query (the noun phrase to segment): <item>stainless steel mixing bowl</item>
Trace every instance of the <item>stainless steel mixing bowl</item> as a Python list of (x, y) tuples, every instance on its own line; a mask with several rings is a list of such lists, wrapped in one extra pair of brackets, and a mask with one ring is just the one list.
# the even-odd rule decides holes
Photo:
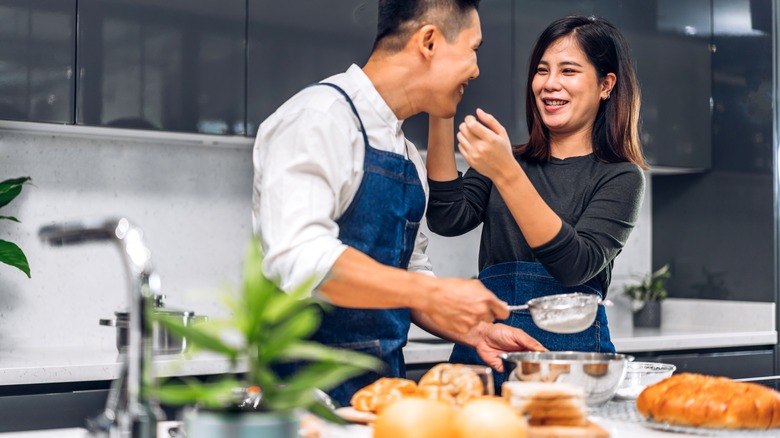
[(504, 369), (508, 374), (508, 380), (536, 382), (565, 382), (584, 389), (586, 402), (589, 407), (599, 406), (609, 401), (615, 394), (625, 375), (627, 362), (632, 361), (634, 357), (621, 354), (565, 351), (563, 352), (522, 352), (505, 354), (501, 355)]

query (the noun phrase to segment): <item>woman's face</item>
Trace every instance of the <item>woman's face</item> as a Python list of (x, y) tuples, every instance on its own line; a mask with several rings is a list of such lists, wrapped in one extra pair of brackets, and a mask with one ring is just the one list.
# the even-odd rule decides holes
[(608, 96), (614, 82), (614, 74), (610, 73), (605, 80), (599, 80), (595, 69), (575, 39), (570, 36), (564, 36), (553, 42), (544, 53), (533, 77), (532, 89), (542, 121), (552, 134), (557, 136), (573, 134), (591, 130), (602, 99)]

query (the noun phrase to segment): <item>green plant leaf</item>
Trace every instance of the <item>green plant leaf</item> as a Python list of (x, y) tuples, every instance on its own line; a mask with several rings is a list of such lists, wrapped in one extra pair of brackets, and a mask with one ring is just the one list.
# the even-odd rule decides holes
[(348, 424), (344, 419), (340, 417), (331, 410), (328, 406), (321, 402), (316, 401), (307, 407), (308, 411), (317, 416), (333, 423), (341, 425), (345, 425)]
[(12, 216), (0, 216), (0, 220), (8, 220), (13, 221), (19, 223), (21, 222), (16, 218)]
[(623, 291), (628, 297), (635, 301), (662, 301), (668, 297), (668, 292), (665, 285), (671, 276), (668, 263), (657, 270), (641, 277), (639, 284), (628, 285), (624, 286)]
[(15, 244), (11, 242), (0, 240), (0, 262), (4, 263), (17, 268), (26, 274), (31, 279), (31, 275), (28, 261), (22, 250)]
[(354, 366), (366, 370), (381, 371), (386, 365), (379, 359), (369, 355), (347, 350), (337, 349), (329, 347), (314, 342), (304, 341), (289, 346), (279, 353), (279, 359), (282, 361), (296, 361), (300, 360), (313, 361), (330, 361)]
[(166, 404), (177, 406), (198, 404), (210, 408), (222, 408), (231, 401), (233, 389), (241, 386), (240, 382), (233, 377), (227, 377), (215, 382), (204, 383), (193, 379), (188, 379), (184, 378), (184, 383), (169, 384), (150, 389), (150, 393)]
[(310, 364), (302, 368), (287, 380), (287, 386), (283, 389), (290, 392), (309, 391), (315, 387), (325, 391), (329, 390), (346, 380), (366, 372), (366, 370), (360, 367), (336, 362), (323, 361)]
[(268, 304), (267, 313), (267, 320), (272, 323), (275, 323), (290, 316), (295, 313), (300, 309), (314, 302), (312, 299), (305, 299), (310, 292), (314, 285), (313, 279), (305, 282), (294, 291), (288, 295), (286, 294), (281, 297), (277, 297)]
[(189, 325), (185, 326), (179, 318), (162, 315), (155, 317), (162, 325), (173, 333), (180, 337), (186, 337), (189, 342), (201, 348), (223, 354), (227, 356), (234, 362), (239, 354), (238, 350), (228, 345), (216, 336), (199, 327), (204, 324)]
[(9, 203), (20, 194), (23, 184), (31, 181), (31, 177), (21, 177), (19, 178), (14, 178), (5, 180), (0, 183), (0, 208), (6, 205)]
[(263, 344), (258, 352), (261, 360), (269, 360), (277, 356), (279, 352), (293, 342), (307, 337), (314, 333), (319, 326), (321, 319), (319, 312), (316, 308), (309, 307), (302, 310), (277, 326), (268, 331), (268, 339), (264, 346)]

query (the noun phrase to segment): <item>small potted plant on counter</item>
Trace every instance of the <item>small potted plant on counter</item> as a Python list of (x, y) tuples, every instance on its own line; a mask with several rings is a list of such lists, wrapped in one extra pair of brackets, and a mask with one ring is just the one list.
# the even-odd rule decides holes
[[(24, 252), (14, 243), (0, 239), (0, 262), (17, 268), (26, 274), (30, 278), (31, 276), (29, 264)], [(0, 182), (0, 208), (8, 204), (18, 196), (21, 192), (23, 185), (31, 181), (31, 177), (20, 177), (5, 180)], [(11, 216), (0, 216), (0, 219), (19, 222), (19, 220)]]
[[(261, 273), (262, 258), (257, 240), (252, 238), (245, 261), (242, 284), (238, 292), (223, 296), (223, 300), (231, 311), (230, 317), (186, 326), (174, 319), (160, 318), (160, 322), (178, 335), (187, 337), (193, 350), (207, 350), (225, 356), (235, 368), (240, 361), (247, 364), (247, 372), (226, 374), (213, 381), (203, 381), (186, 377), (182, 383), (166, 382), (152, 390), (163, 404), (197, 406), (185, 412), (184, 425), (188, 438), (235, 436), (259, 436), (271, 438), (293, 438), (298, 436), (300, 414), (304, 409), (331, 421), (340, 421), (319, 391), (331, 389), (349, 378), (370, 370), (378, 370), (383, 363), (374, 357), (349, 351), (333, 349), (306, 339), (320, 326), (320, 303), (306, 296), (307, 285), (287, 295)], [(299, 371), (283, 381), (274, 370), (274, 365), (305, 360), (306, 365)]]
[(671, 275), (668, 263), (656, 271), (649, 273), (641, 278), (639, 283), (624, 286), (623, 291), (631, 300), (631, 307), (633, 314), (633, 323), (635, 327), (647, 327), (656, 328), (661, 326), (661, 302), (666, 299), (668, 295), (666, 284)]

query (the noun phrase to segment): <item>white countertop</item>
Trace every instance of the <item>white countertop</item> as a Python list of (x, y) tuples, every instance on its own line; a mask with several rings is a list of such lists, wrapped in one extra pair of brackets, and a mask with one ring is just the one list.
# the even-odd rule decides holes
[[(662, 327), (658, 329), (634, 329), (629, 318), (622, 314), (619, 304), (608, 310), (613, 342), (619, 352), (666, 351), (765, 345), (773, 345), (778, 342), (774, 319), (775, 303), (762, 303), (704, 300), (671, 299), (664, 302)], [(121, 361), (112, 345), (99, 348), (71, 347), (64, 346), (55, 348), (0, 351), (0, 385), (12, 385), (111, 380), (118, 378)], [(180, 355), (155, 356), (155, 372), (159, 376), (206, 375), (230, 372), (229, 364), (221, 357), (208, 353), (200, 353), (187, 361)], [(427, 339), (409, 342), (404, 351), (407, 364), (434, 363), (447, 361), (453, 344), (438, 340)], [(239, 370), (245, 370), (240, 363)]]
[[(88, 349), (81, 347), (63, 347), (55, 349), (16, 350), (0, 352), (0, 385), (13, 385), (112, 380), (119, 377), (122, 362), (119, 353), (106, 349)], [(155, 376), (162, 377), (192, 375), (209, 375), (231, 372), (230, 364), (224, 357), (208, 352), (201, 352), (187, 359), (182, 355), (163, 355), (154, 357)], [(238, 363), (238, 370), (243, 371), (247, 367), (242, 363)]]

